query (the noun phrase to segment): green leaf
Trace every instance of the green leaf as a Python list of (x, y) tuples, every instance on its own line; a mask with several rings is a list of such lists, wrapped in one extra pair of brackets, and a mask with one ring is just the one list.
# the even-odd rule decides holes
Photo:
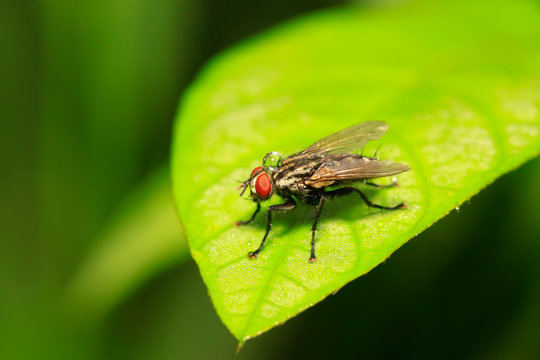
[[(184, 97), (177, 123), (173, 152), (173, 177), (175, 197), (191, 249), (219, 316), (241, 343), (294, 316), (381, 263), (399, 247), (506, 172), (538, 154), (540, 147), (540, 12), (537, 4), (528, 1), (490, 2), (447, 1), (443, 2), (414, 2), (398, 8), (361, 10), (350, 8), (317, 13), (286, 24), (237, 47), (213, 60)], [(313, 209), (304, 204), (290, 213), (275, 216), (267, 244), (257, 260), (249, 260), (245, 254), (257, 247), (264, 233), (264, 214), (252, 225), (234, 228), (233, 221), (249, 218), (255, 205), (238, 197), (236, 180), (245, 180), (268, 151), (291, 153), (347, 126), (372, 119), (384, 120), (391, 126), (387, 134), (366, 151), (381, 147), (384, 158), (409, 164), (413, 170), (398, 176), (401, 187), (378, 191), (368, 190), (372, 201), (390, 206), (405, 200), (408, 209), (392, 212), (368, 209), (357, 196), (330, 201), (325, 205), (316, 238), (317, 263), (308, 263)]]

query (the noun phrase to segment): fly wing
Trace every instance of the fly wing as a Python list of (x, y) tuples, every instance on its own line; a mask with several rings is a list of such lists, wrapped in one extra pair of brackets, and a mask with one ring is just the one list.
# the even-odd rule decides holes
[(299, 154), (322, 153), (348, 152), (362, 148), (369, 142), (377, 139), (386, 133), (389, 128), (385, 121), (371, 121), (360, 123), (344, 129), (316, 142), (301, 152)]
[(351, 155), (326, 162), (309, 178), (305, 180), (306, 184), (317, 188), (330, 185), (337, 181), (354, 181), (391, 176), (407, 171), (411, 168), (407, 165), (386, 160), (381, 161), (357, 155)]

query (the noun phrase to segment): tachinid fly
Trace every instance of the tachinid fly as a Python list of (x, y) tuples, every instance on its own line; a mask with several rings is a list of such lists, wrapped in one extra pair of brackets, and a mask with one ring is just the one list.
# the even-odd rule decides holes
[[(411, 168), (407, 165), (351, 153), (362, 148), (369, 142), (378, 139), (388, 130), (388, 125), (383, 121), (372, 121), (357, 124), (333, 134), (296, 153), (282, 158), (278, 153), (272, 152), (265, 155), (262, 166), (254, 169), (249, 178), (238, 187), (241, 197), (249, 187), (252, 199), (257, 205), (256, 209), (249, 220), (235, 222), (236, 226), (252, 223), (261, 207), (260, 203), (270, 198), (275, 194), (284, 199), (284, 203), (271, 206), (267, 210), (265, 234), (258, 248), (247, 255), (251, 258), (256, 258), (263, 248), (270, 230), (273, 213), (289, 211), (295, 208), (297, 199), (317, 207), (311, 232), (311, 251), (310, 262), (315, 261), (315, 231), (325, 200), (355, 193), (370, 207), (388, 210), (406, 208), (404, 203), (389, 207), (372, 203), (362, 191), (353, 186), (339, 187), (339, 186), (361, 181), (367, 185), (383, 188), (398, 185), (394, 182), (389, 185), (377, 185), (366, 180), (390, 176), (405, 172)], [(330, 186), (338, 188), (327, 190)]]

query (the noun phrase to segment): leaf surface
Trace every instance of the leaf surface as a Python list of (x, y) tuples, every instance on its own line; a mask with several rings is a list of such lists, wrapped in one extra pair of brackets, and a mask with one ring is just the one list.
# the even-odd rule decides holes
[[(384, 261), (398, 248), (500, 176), (538, 154), (540, 147), (540, 14), (538, 4), (529, 1), (489, 2), (448, 1), (444, 2), (412, 2), (400, 8), (363, 10), (348, 8), (317, 13), (291, 22), (230, 50), (212, 61), (185, 95), (178, 116), (173, 147), (173, 178), (175, 198), (191, 249), (219, 316), (241, 343), (281, 323), (314, 304)], [(239, 197), (235, 187), (258, 165), (267, 152), (276, 151), (285, 154), (299, 150), (325, 136), (356, 123), (376, 119), (388, 122), (389, 132), (364, 150), (369, 153), (380, 147), (384, 158), (410, 165), (412, 170), (398, 176), (401, 187), (376, 191), (364, 188), (373, 202), (389, 206), (405, 201), (408, 209), (391, 212), (367, 208), (357, 196), (327, 201), (317, 230), (317, 263), (308, 263), (310, 232), (314, 210), (303, 204), (290, 213), (275, 216), (267, 245), (257, 260), (249, 260), (245, 254), (257, 247), (264, 234), (264, 214), (260, 214), (254, 224), (239, 228), (233, 226), (234, 221), (249, 218), (256, 205)]]

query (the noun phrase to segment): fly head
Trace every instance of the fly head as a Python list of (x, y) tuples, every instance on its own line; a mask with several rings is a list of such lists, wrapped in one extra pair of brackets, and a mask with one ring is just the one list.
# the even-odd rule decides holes
[(261, 167), (256, 167), (252, 172), (249, 178), (243, 182), (236, 190), (241, 190), (240, 195), (241, 197), (249, 187), (251, 195), (253, 200), (258, 202), (263, 201), (269, 199), (273, 195), (274, 191), (274, 184), (268, 172)]

